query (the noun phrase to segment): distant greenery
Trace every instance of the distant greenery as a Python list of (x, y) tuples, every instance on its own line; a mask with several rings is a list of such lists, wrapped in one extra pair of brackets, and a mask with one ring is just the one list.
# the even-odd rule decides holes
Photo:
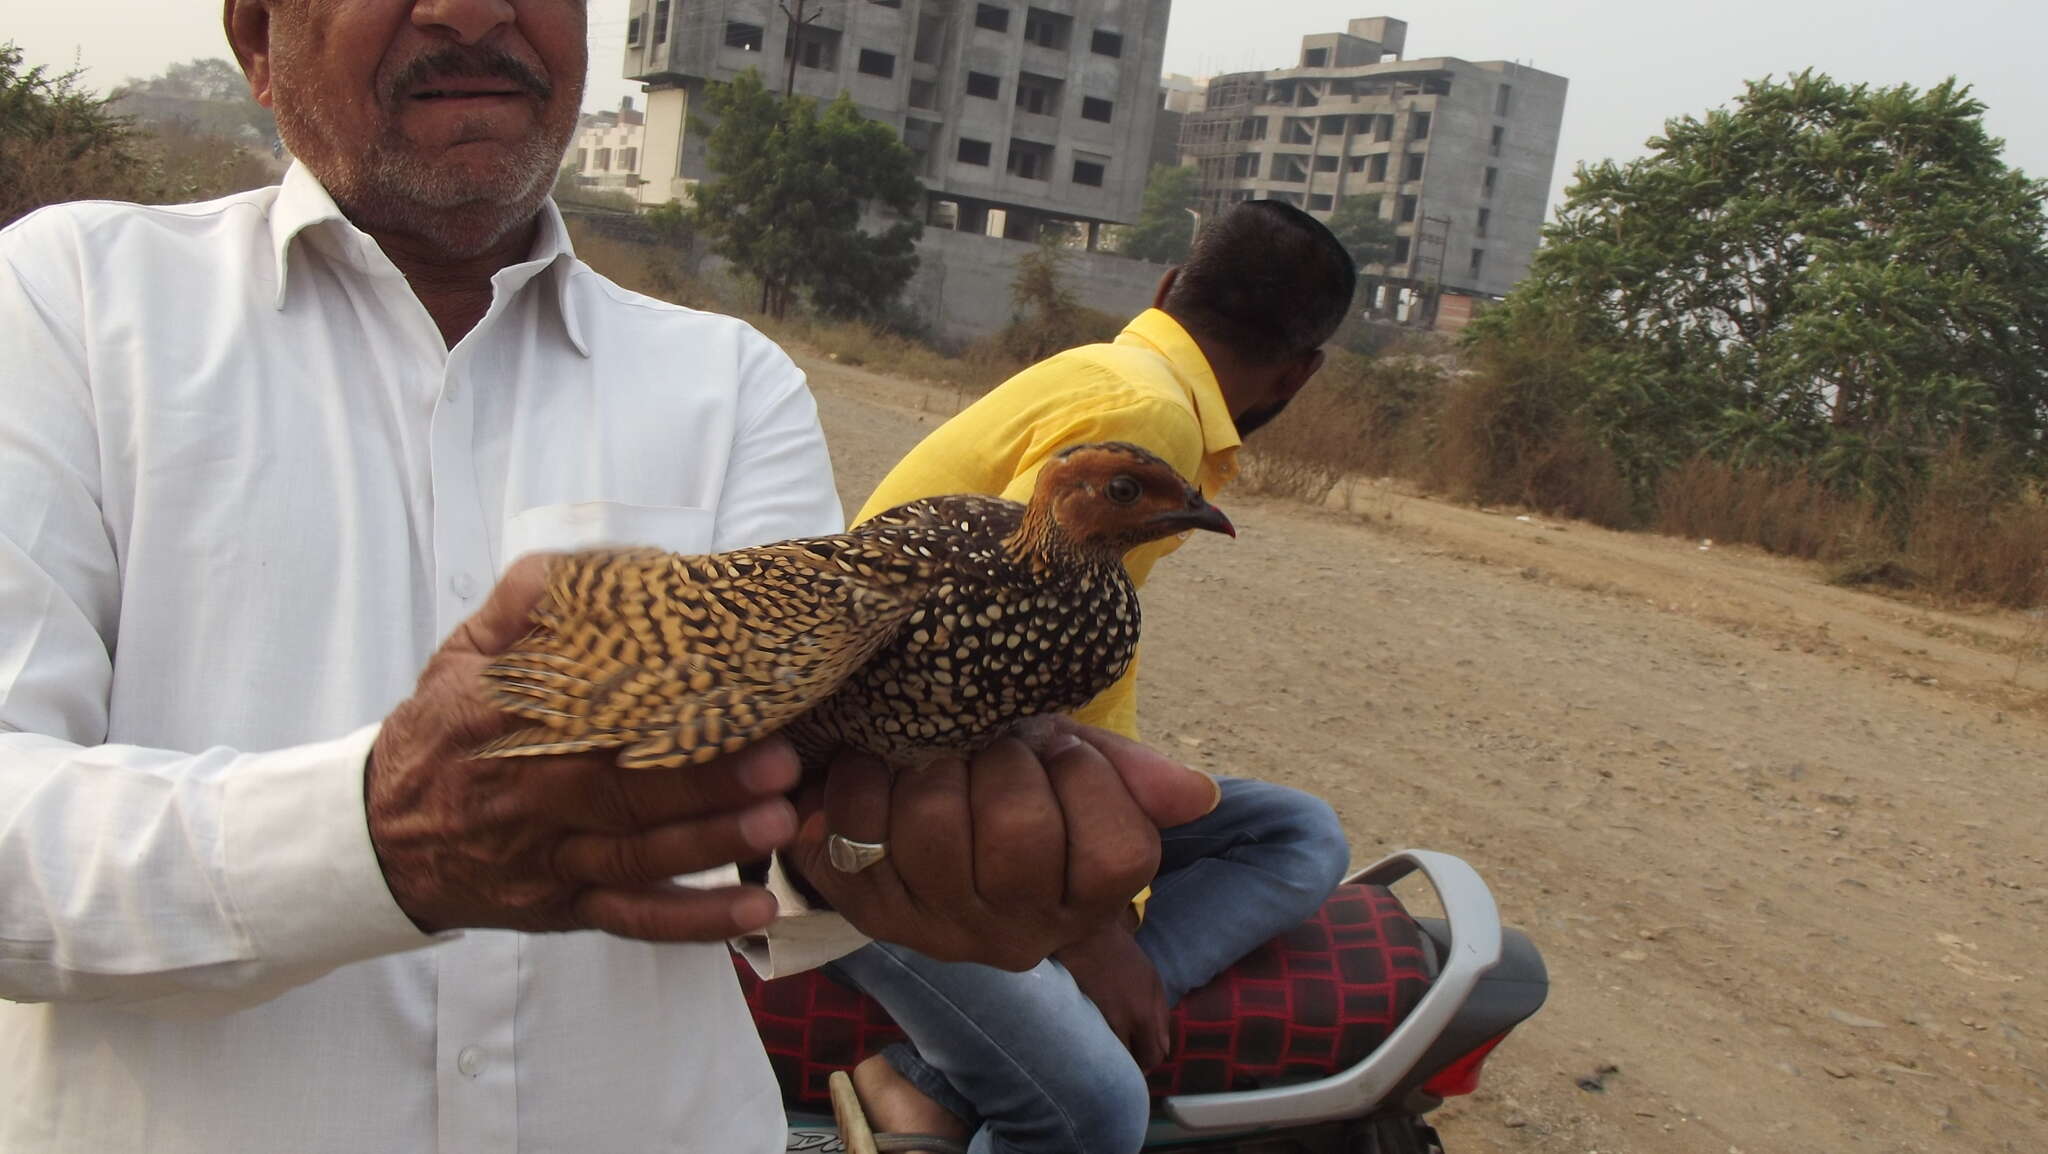
[(1331, 232), (1350, 254), (1361, 272), (1369, 266), (1385, 264), (1392, 259), (1396, 245), (1397, 234), (1394, 224), (1381, 216), (1382, 201), (1379, 197), (1358, 195), (1347, 197), (1339, 202), (1327, 223)]
[(1516, 440), (1580, 432), (1600, 445), (1636, 492), (1647, 493), (1659, 476), (1700, 454), (1743, 468), (1803, 467), (1836, 491), (1891, 508), (1918, 495), (1936, 458), (1951, 452), (1993, 463), (1988, 474), (2009, 485), (2048, 474), (2048, 244), (2044, 244), (2043, 185), (2008, 167), (1983, 122), (1984, 106), (1953, 80), (1933, 88), (1849, 86), (1810, 71), (1781, 82), (1751, 82), (1732, 108), (1671, 120), (1644, 159), (1582, 167), (1527, 279), (1471, 330), (1471, 344), (1505, 389), (1499, 419)]
[(1168, 264), (1178, 264), (1186, 259), (1194, 232), (1193, 208), (1199, 184), (1198, 173), (1193, 167), (1157, 165), (1149, 173), (1138, 220), (1121, 235), (1116, 251), (1122, 256)]
[[(751, 70), (731, 82), (710, 87), (703, 104), (714, 121), (706, 137), (709, 166), (716, 175), (696, 187), (696, 222), (714, 250), (761, 283), (760, 310), (776, 318), (784, 316), (802, 292), (819, 311), (837, 318), (882, 318), (916, 270), (924, 189), (916, 178), (912, 155), (889, 126), (864, 119), (844, 94), (823, 107), (806, 97), (777, 98)], [(889, 220), (877, 233), (861, 227), (872, 213)]]
[[(24, 67), (23, 51), (11, 42), (0, 46), (0, 227), (44, 205), (79, 199), (111, 199), (161, 203), (209, 199), (272, 182), (275, 167), (266, 153), (250, 152), (251, 133), (238, 131), (234, 140), (206, 131), (207, 118), (196, 114), (143, 123), (120, 112), (81, 84), (77, 72), (55, 73), (41, 67)], [(217, 80), (219, 61), (180, 66)], [(238, 98), (252, 107), (245, 83)], [(207, 102), (198, 98), (188, 113)]]

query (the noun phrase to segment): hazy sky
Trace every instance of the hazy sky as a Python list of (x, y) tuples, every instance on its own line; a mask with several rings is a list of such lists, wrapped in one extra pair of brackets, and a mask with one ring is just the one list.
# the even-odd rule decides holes
[[(1956, 0), (1934, 5), (1862, 0), (1728, 0), (1677, 4), (1666, 0), (1437, 0), (1407, 7), (1365, 8), (1338, 0), (1295, 0), (1255, 6), (1243, 0), (1176, 0), (1167, 43), (1165, 70), (1197, 75), (1290, 64), (1305, 33), (1342, 30), (1349, 18), (1388, 14), (1410, 21), (1407, 55), (1520, 60), (1571, 80), (1556, 184), (1561, 190), (1577, 161), (1636, 155), (1666, 117), (1726, 103), (1746, 79), (1813, 66), (1846, 81), (1927, 86), (1953, 74), (1974, 86), (1993, 132), (2009, 141), (2008, 161), (2038, 177), (2048, 177), (2048, 5), (2036, 0)], [(154, 73), (173, 60), (227, 53), (216, 0), (99, 0), (91, 4), (6, 0), (0, 35), (20, 42), (32, 62), (87, 66), (89, 82), (105, 88), (128, 76)], [(592, 67), (587, 104), (602, 108), (639, 89), (616, 76), (623, 49), (626, 0), (591, 0)]]

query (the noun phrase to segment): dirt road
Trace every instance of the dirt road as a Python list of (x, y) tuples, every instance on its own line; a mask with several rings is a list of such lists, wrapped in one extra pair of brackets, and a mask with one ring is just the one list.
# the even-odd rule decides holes
[[(1551, 964), (1554, 991), (1548, 1007), (1495, 1055), (1481, 1092), (1439, 1115), (1451, 1154), (1775, 1154), (1779, 1152), (2048, 1151), (2048, 999), (2042, 990), (2048, 916), (2048, 652), (2022, 656), (2043, 630), (2025, 617), (1935, 613), (1823, 584), (1812, 569), (1749, 552), (1456, 508), (1367, 485), (1351, 495), (1355, 511), (1225, 496), (1242, 538), (1193, 541), (1146, 589), (1145, 736), (1200, 767), (1292, 783), (1326, 795), (1341, 811), (1361, 861), (1413, 844), (1463, 855), (1492, 883), (1507, 919), (1531, 932)], [(922, 433), (954, 410), (955, 394), (799, 356), (813, 376), (849, 509)]]

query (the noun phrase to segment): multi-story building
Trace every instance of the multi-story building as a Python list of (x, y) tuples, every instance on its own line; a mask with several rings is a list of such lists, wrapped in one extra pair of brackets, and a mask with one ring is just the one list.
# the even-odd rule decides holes
[(1297, 67), (1211, 77), (1202, 109), (1186, 116), (1181, 137), (1183, 159), (1198, 166), (1201, 177), (1199, 210), (1207, 214), (1238, 200), (1281, 198), (1325, 220), (1346, 198), (1373, 197), (1398, 235), (1390, 261), (1367, 268), (1368, 307), (1391, 312), (1398, 300), (1501, 296), (1526, 273), (1540, 239), (1554, 169), (1567, 87), (1563, 77), (1507, 61), (1471, 62), (1454, 58), (1403, 59), (1407, 23), (1385, 17), (1351, 21), (1346, 32), (1304, 36)]
[(624, 75), (646, 85), (648, 108), (642, 171), (656, 200), (682, 195), (708, 174), (702, 142), (688, 125), (707, 83), (730, 80), (751, 67), (776, 91), (785, 87), (793, 58), (795, 91), (826, 101), (847, 92), (866, 117), (893, 125), (915, 155), (928, 193), (927, 224), (1028, 240), (1047, 219), (1098, 225), (1132, 221), (1140, 206), (1159, 103), (1158, 86), (1170, 0), (807, 0), (629, 0)]
[(640, 173), (641, 158), (644, 151), (644, 121), (642, 113), (634, 108), (632, 96), (622, 98), (620, 109), (582, 114), (565, 161), (583, 185), (592, 187), (625, 190), (650, 203), (660, 203), (670, 198), (668, 194), (651, 201), (641, 194), (647, 185)]

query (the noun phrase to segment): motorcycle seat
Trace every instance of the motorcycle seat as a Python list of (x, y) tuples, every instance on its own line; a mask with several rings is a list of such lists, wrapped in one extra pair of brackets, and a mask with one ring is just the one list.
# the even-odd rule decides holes
[[(1147, 1075), (1154, 1098), (1262, 1088), (1333, 1075), (1369, 1056), (1417, 1002), (1429, 985), (1432, 968), (1421, 930), (1393, 895), (1381, 886), (1341, 885), (1308, 921), (1261, 947), (1178, 1004), (1173, 1011), (1171, 1057)], [(786, 1107), (795, 1112), (830, 1113), (826, 1079), (904, 1037), (877, 1003), (815, 970), (764, 983), (736, 956), (739, 981), (783, 1091)]]

